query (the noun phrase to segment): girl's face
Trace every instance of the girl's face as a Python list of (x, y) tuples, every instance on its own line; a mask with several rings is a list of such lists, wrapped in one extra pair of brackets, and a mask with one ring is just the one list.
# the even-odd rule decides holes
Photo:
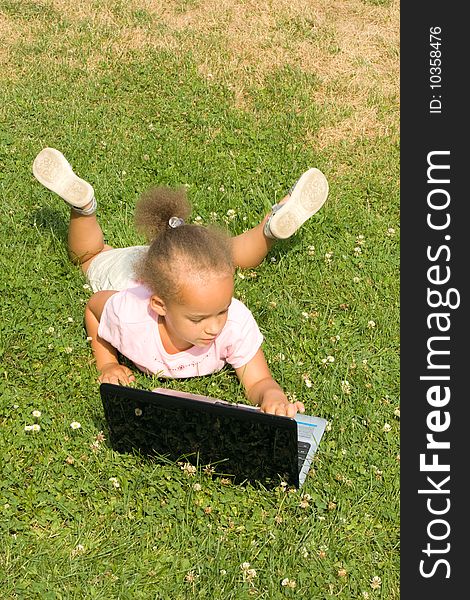
[(234, 286), (232, 274), (225, 276), (215, 276), (203, 283), (197, 282), (184, 284), (179, 299), (164, 303), (154, 295), (151, 299), (151, 306), (162, 318), (163, 326), (170, 340), (178, 350), (183, 350), (193, 346), (203, 347), (211, 344), (224, 327), (227, 320), (228, 310), (232, 300)]

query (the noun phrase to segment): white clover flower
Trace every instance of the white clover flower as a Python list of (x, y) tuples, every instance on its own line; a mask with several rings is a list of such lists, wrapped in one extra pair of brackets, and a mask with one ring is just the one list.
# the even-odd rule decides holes
[(41, 411), (37, 410), (33, 410), (32, 412), (32, 416), (36, 418), (42, 417), (41, 416)]
[(383, 431), (386, 432), (392, 431), (391, 430), (392, 428), (390, 424), (389, 423), (385, 423), (383, 427)]
[(25, 431), (32, 431), (32, 427), (34, 426), (31, 425), (25, 425), (24, 430)]
[(46, 332), (50, 334), (54, 333), (55, 330), (53, 326), (50, 326), (47, 330)]
[(353, 278), (353, 282), (355, 283), (359, 283), (360, 281), (360, 277), (356, 276), (354, 277)]
[(288, 578), (284, 578), (281, 582), (281, 586), (286, 587), (293, 589), (296, 587), (296, 584), (295, 580), (291, 580)]
[(90, 336), (87, 336), (86, 339), (87, 342), (90, 342), (94, 339)]
[(238, 273), (238, 277), (241, 279), (245, 279), (245, 275), (243, 273), (239, 272)]
[(369, 329), (370, 328), (375, 328), (376, 326), (376, 325), (375, 321), (371, 320), (369, 320), (367, 325)]
[(227, 573), (228, 572), (224, 569), (221, 569), (220, 571), (220, 575), (225, 576)]
[(310, 313), (304, 312), (301, 313), (303, 317), (307, 320), (308, 320), (310, 315), (308, 314)]
[(141, 416), (143, 414), (141, 409), (137, 407), (136, 409), (135, 407), (135, 412), (134, 410), (136, 416)]
[(194, 571), (189, 571), (185, 576), (185, 581), (188, 583), (194, 583), (197, 579), (199, 576), (199, 575), (194, 573)]
[(110, 477), (109, 480), (109, 482), (111, 482), (115, 488), (120, 488), (120, 484), (117, 478), (115, 477)]
[(74, 430), (81, 428), (81, 424), (79, 422), (75, 421), (74, 420), (71, 424), (70, 422), (70, 427)]
[(314, 255), (315, 251), (315, 247), (314, 245), (310, 245), (309, 247), (308, 245), (308, 254), (310, 255)]
[(188, 476), (192, 476), (196, 473), (196, 469), (197, 470), (195, 466), (189, 463), (186, 463), (182, 465), (181, 468)]
[(378, 576), (374, 576), (371, 580), (370, 585), (372, 589), (376, 589), (380, 588), (382, 582), (380, 577)]
[(201, 484), (197, 483), (196, 482), (193, 486), (193, 490), (196, 491), (201, 491), (202, 487)]
[(400, 418), (400, 408), (395, 408), (394, 413), (395, 416), (399, 418)]
[(86, 283), (83, 285), (83, 289), (86, 290), (91, 290), (91, 286), (88, 284)]
[(65, 353), (70, 354), (72, 353), (73, 349), (72, 347), (68, 346), (69, 347), (65, 347), (64, 350)]
[(255, 578), (257, 574), (255, 569), (251, 569), (253, 568), (249, 569), (245, 572), (246, 574), (247, 579), (251, 579)]
[(83, 553), (85, 551), (85, 547), (81, 544), (79, 544), (71, 551), (71, 555), (73, 558), (78, 555)]
[(357, 255), (362, 254), (362, 248), (360, 246), (356, 246), (354, 249), (354, 253)]
[(393, 236), (395, 233), (395, 229), (393, 227), (389, 227), (387, 230), (387, 235), (389, 236)]
[(307, 388), (311, 388), (313, 384), (312, 383), (310, 379), (310, 378), (309, 374), (305, 373), (302, 375), (302, 379), (303, 379), (305, 384)]
[(245, 562), (241, 564), (240, 567), (243, 570), (248, 570), (250, 567), (251, 566), (249, 562)]
[(328, 362), (333, 363), (335, 360), (336, 359), (332, 356), (331, 355), (327, 356), (327, 358)]
[(342, 381), (341, 386), (342, 391), (345, 395), (349, 395), (351, 392), (351, 387), (348, 381), (347, 380), (343, 380), (345, 381)]
[(68, 317), (67, 321), (70, 323), (73, 323), (74, 321), (75, 320), (71, 317)]
[(31, 426), (31, 430), (34, 432), (39, 432), (41, 429), (40, 425), (36, 423)]

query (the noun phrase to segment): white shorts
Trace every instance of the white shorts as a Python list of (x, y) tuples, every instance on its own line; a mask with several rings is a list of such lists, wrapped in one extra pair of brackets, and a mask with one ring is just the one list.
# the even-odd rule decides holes
[(119, 291), (136, 285), (134, 270), (134, 265), (145, 253), (148, 249), (148, 246), (134, 246), (124, 248), (112, 249), (101, 253), (92, 260), (86, 274), (88, 280), (94, 292), (105, 290), (115, 290)]

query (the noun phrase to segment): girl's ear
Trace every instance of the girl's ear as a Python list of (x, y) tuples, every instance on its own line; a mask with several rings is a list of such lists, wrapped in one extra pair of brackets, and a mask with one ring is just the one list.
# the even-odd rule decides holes
[(164, 302), (160, 297), (156, 295), (152, 295), (150, 299), (150, 305), (153, 311), (157, 313), (160, 316), (165, 316), (167, 311), (166, 306)]

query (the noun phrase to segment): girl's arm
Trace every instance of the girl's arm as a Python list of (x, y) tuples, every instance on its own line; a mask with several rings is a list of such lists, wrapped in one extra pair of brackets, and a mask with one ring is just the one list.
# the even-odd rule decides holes
[(85, 309), (85, 324), (88, 336), (91, 337), (91, 346), (96, 362), (97, 368), (100, 373), (99, 380), (102, 383), (126, 384), (136, 380), (131, 370), (123, 365), (119, 364), (117, 352), (115, 348), (105, 340), (98, 335), (98, 328), (104, 306), (106, 302), (116, 291), (101, 291), (94, 294), (89, 300)]
[(238, 377), (244, 386), (247, 398), (255, 405), (259, 405), (262, 411), (267, 413), (292, 417), (299, 411), (303, 413), (305, 409), (303, 403), (299, 402), (291, 403), (287, 398), (281, 388), (273, 378), (270, 372), (263, 351), (259, 349), (253, 358), (245, 365), (235, 370)]

